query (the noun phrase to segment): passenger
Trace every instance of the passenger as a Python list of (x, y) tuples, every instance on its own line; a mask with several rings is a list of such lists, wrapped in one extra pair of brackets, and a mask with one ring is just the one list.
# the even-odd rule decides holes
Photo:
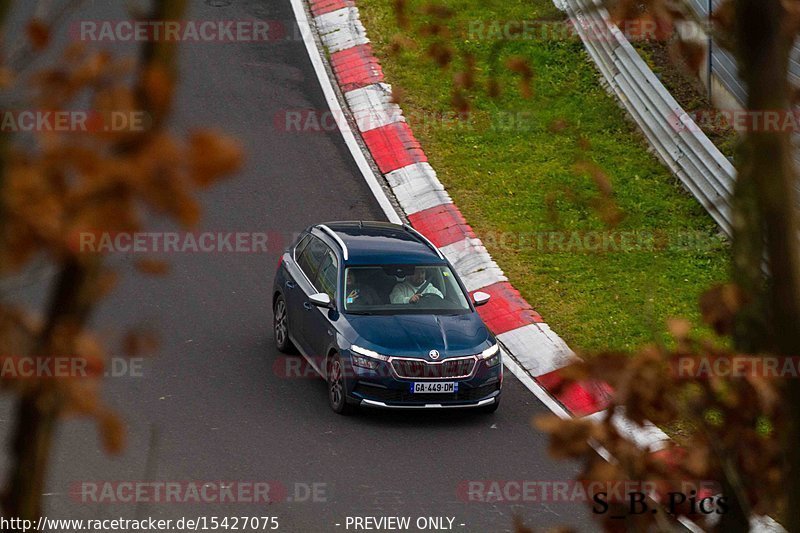
[(346, 286), (348, 291), (346, 298), (346, 304), (351, 305), (378, 305), (381, 303), (377, 292), (374, 288), (367, 284), (360, 282), (354, 271), (351, 267), (347, 272)]

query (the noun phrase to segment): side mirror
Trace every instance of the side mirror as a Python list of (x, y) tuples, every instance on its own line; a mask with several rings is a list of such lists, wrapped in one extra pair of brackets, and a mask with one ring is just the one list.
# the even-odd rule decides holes
[(476, 291), (473, 295), (473, 302), (476, 307), (481, 306), (487, 303), (491, 296), (487, 293), (480, 291)]
[(309, 296), (309, 301), (314, 305), (318, 307), (333, 308), (331, 299), (328, 294), (324, 293), (317, 293)]

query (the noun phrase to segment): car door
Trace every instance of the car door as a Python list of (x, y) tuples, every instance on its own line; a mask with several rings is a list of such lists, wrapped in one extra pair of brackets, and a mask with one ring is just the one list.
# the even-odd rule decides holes
[[(336, 312), (324, 307), (318, 307), (308, 302), (305, 306), (306, 315), (304, 335), (308, 340), (315, 361), (324, 361), (331, 340), (334, 334), (334, 327), (331, 322), (331, 318), (336, 316)], [(336, 302), (337, 284), (339, 277), (337, 256), (327, 245), (325, 254), (314, 282), (316, 290), (329, 296), (332, 302)]]
[(302, 292), (298, 280), (303, 279), (305, 275), (299, 265), (299, 258), (311, 239), (311, 235), (307, 235), (298, 241), (294, 248), (289, 250), (290, 259), (283, 263), (285, 273), (281, 287), (282, 294), (286, 303), (289, 326), (291, 334), (295, 338), (300, 336), (301, 331), (302, 305)]
[(313, 235), (309, 235), (308, 240), (302, 250), (298, 249), (299, 253), (296, 257), (297, 275), (293, 277), (294, 285), (287, 288), (287, 305), (289, 309), (289, 317), (290, 327), (300, 350), (308, 356), (313, 356), (313, 351), (305, 332), (306, 328), (305, 323), (308, 319), (309, 296), (318, 292), (313, 282), (316, 277), (329, 249), (322, 241)]

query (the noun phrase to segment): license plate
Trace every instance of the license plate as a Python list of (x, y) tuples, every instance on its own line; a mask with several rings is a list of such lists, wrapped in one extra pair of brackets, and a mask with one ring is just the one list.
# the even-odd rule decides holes
[(458, 382), (413, 382), (411, 385), (411, 393), (456, 393), (458, 390)]

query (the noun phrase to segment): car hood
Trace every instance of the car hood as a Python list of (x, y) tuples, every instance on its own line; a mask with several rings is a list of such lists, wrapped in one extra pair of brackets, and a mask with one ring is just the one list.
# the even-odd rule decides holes
[(357, 337), (355, 344), (386, 355), (419, 356), (429, 360), (428, 353), (432, 350), (440, 351), (440, 358), (477, 354), (489, 346), (493, 338), (477, 313), (467, 313), (460, 315), (426, 315), (422, 314), (396, 315), (350, 315), (349, 321)]

